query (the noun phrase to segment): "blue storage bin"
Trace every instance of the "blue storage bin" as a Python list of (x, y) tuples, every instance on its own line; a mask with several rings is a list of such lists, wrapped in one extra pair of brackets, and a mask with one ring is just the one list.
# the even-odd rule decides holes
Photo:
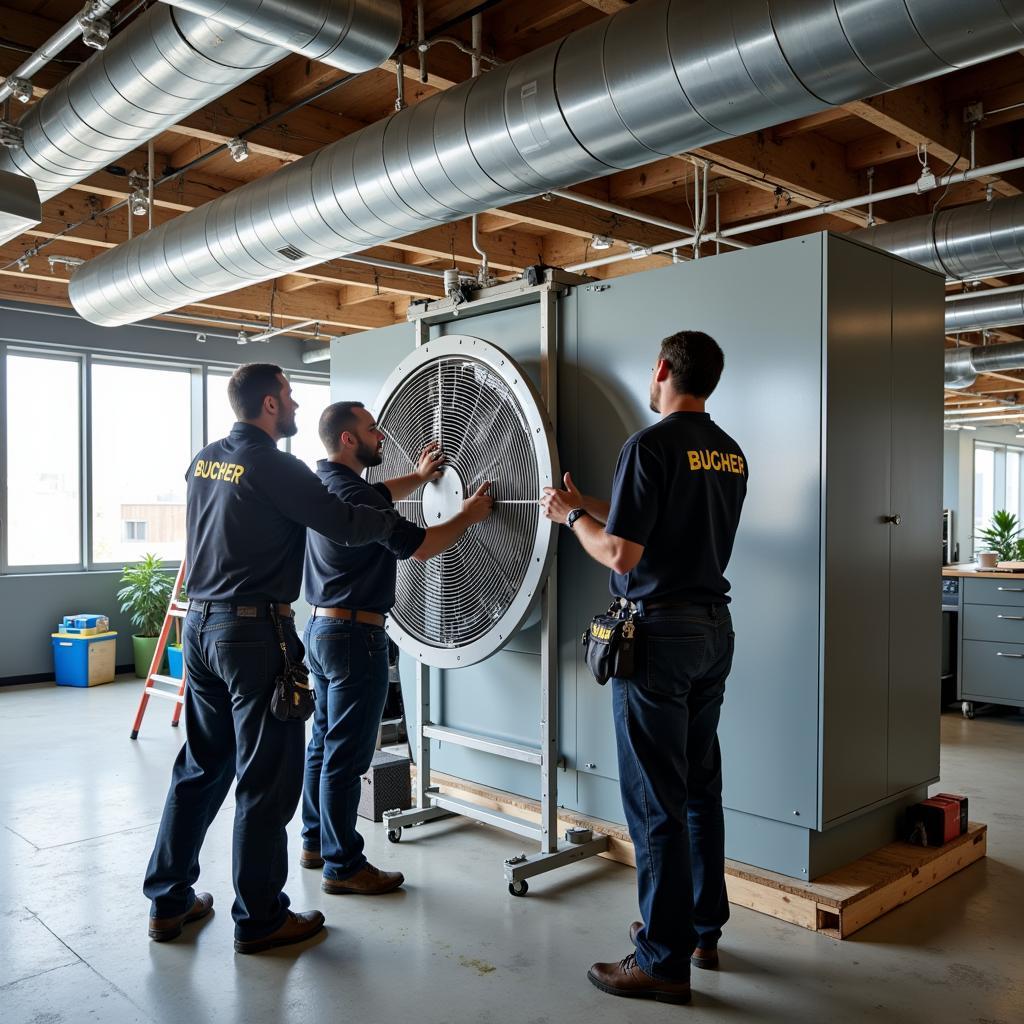
[(183, 651), (181, 646), (169, 644), (166, 649), (166, 654), (169, 670), (168, 674), (173, 677), (179, 679), (183, 678)]
[(115, 679), (116, 645), (116, 631), (96, 635), (84, 636), (60, 632), (52, 634), (56, 685), (86, 687), (111, 682)]

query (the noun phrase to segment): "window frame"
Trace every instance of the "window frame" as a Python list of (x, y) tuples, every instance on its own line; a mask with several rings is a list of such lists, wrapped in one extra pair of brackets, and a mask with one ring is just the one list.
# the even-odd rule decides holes
[[(84, 441), (87, 419), (85, 353), (44, 349), (0, 340), (0, 423), (4, 436), (4, 443), (0, 444), (0, 576), (41, 575), (83, 571), (86, 566), (86, 550), (90, 539), (84, 511), (87, 482)], [(76, 363), (78, 372), (79, 424), (79, 511), (78, 518), (79, 540), (79, 558), (77, 562), (22, 565), (12, 565), (10, 561), (8, 463), (8, 449), (11, 432), (8, 428), (7, 390), (8, 368), (8, 355)]]
[[(5, 435), (0, 447), (0, 577), (120, 571), (128, 562), (95, 562), (92, 557), (93, 480), (92, 475), (92, 371), (95, 364), (141, 367), (188, 372), (190, 376), (190, 415), (184, 419), (188, 422), (190, 449), (193, 456), (209, 442), (206, 437), (208, 420), (207, 381), (209, 376), (229, 377), (236, 365), (217, 361), (197, 361), (157, 355), (151, 356), (106, 351), (94, 353), (72, 345), (31, 341), (10, 337), (0, 337), (0, 430)], [(8, 354), (76, 362), (79, 375), (79, 558), (78, 562), (12, 567), (9, 562), (8, 497), (7, 362)], [(284, 368), (289, 380), (317, 384), (330, 383), (323, 375)], [(165, 567), (175, 571), (181, 562), (167, 560)], [(288, 438), (285, 450), (291, 450)]]
[[(1024, 525), (1024, 445), (1018, 445), (1005, 442), (980, 439), (974, 439), (972, 453), (971, 496), (972, 494), (970, 549), (973, 558), (977, 551), (977, 536), (975, 532), (975, 516), (978, 501), (977, 484), (977, 454), (979, 449), (993, 451), (993, 474), (994, 480), (993, 511), (1006, 509), (1016, 515), (1019, 521)], [(1020, 467), (1021, 475), (1018, 505), (1017, 509), (1007, 509), (1006, 499), (1007, 474), (1006, 470), (1007, 454), (1012, 451), (1021, 457)], [(982, 530), (988, 524), (982, 524)]]

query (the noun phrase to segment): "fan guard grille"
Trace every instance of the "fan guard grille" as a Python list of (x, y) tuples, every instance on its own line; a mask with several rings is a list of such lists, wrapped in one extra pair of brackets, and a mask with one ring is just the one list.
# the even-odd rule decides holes
[(368, 471), (371, 482), (408, 475), (424, 445), (439, 439), (449, 462), (441, 480), (422, 486), (395, 506), (407, 519), (427, 528), (448, 519), (483, 482), (490, 479), (496, 507), (488, 520), (469, 529), (457, 543), (442, 554), (422, 562), (410, 559), (399, 562), (395, 604), (388, 627), (396, 642), (427, 663), (449, 667), (473, 663), (499, 649), (526, 616), (547, 567), (552, 529), (539, 514), (536, 498), (552, 478), (553, 442), (533, 387), (510, 356), (478, 339), (452, 335), (423, 346), (392, 375), (379, 400), (378, 427), (386, 434), (381, 465)]

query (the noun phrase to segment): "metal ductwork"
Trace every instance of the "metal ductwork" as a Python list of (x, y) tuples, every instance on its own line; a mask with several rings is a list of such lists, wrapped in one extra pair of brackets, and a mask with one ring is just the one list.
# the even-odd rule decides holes
[(1010, 343), (976, 347), (961, 347), (949, 350), (945, 353), (945, 374), (944, 387), (951, 389), (964, 389), (974, 384), (979, 374), (989, 372), (1001, 372), (1024, 369), (1024, 342)]
[(81, 316), (103, 326), (128, 323), (514, 201), (748, 132), (1017, 50), (1024, 46), (1024, 0), (974, 0), (969, 4), (940, 4), (930, 0), (685, 0), (640, 0), (627, 9), (355, 133), (287, 167), (89, 261), (71, 278), (70, 297)]
[(352, 72), (363, 72), (377, 66), (394, 52), (400, 39), (402, 24), (401, 3), (385, 0), (308, 0), (302, 3), (283, 3), (279, 0), (163, 0), (173, 7), (206, 17), (233, 28), (251, 38), (282, 47), (316, 61)]
[[(947, 334), (972, 331), (986, 330), (1024, 323), (1024, 292), (1020, 292), (987, 296), (983, 291), (978, 294), (963, 301), (947, 303), (945, 317), (945, 327)], [(1016, 266), (1018, 270), (1024, 269), (1024, 262), (1018, 262)], [(1004, 272), (1011, 268), (1004, 268)]]
[[(23, 134), (23, 147), (15, 150), (0, 149), (0, 169), (33, 179), (43, 201), (79, 182), (288, 55), (290, 48), (359, 70), (379, 63), (392, 54), (399, 35), (399, 0), (293, 0), (287, 9), (293, 28), (285, 30), (283, 14), (269, 15), (253, 0), (203, 3), (187, 1), (177, 6), (201, 9), (199, 14), (158, 4), (147, 10), (25, 113), (18, 125)], [(0, 244), (26, 228), (14, 223), (0, 227)], [(269, 42), (276, 24), (282, 25), (281, 40)], [(238, 30), (250, 25), (257, 39)], [(232, 22), (214, 20), (207, 9)]]
[(1024, 268), (1024, 195), (967, 205), (940, 212), (935, 218), (925, 215), (857, 231), (852, 236), (871, 245), (943, 273), (950, 278), (973, 279)]

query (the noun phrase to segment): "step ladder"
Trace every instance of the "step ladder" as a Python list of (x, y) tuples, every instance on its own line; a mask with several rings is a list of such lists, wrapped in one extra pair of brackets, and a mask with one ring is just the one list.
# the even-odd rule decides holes
[(188, 610), (187, 603), (182, 603), (179, 599), (184, 582), (186, 568), (184, 558), (179, 568), (173, 585), (170, 599), (153, 657), (147, 673), (144, 687), (130, 736), (132, 740), (137, 739), (149, 700), (153, 696), (173, 700), (175, 704), (171, 722), (172, 727), (178, 726), (183, 705), (187, 674), (183, 663), (181, 680), (172, 676), (160, 674), (158, 670), (162, 664), (173, 625), (177, 642), (181, 643), (181, 629), (178, 620), (184, 619)]

